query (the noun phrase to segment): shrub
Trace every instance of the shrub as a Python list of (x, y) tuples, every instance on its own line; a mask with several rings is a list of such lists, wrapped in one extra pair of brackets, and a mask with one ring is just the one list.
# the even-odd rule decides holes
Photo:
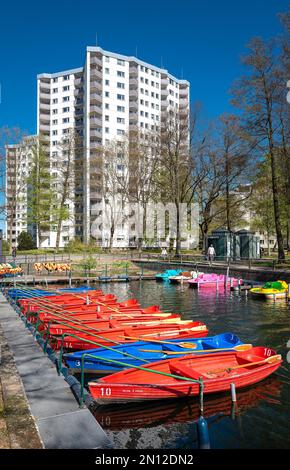
[(17, 239), (18, 245), (18, 250), (22, 250), (23, 251), (27, 250), (31, 250), (35, 248), (35, 244), (31, 234), (28, 233), (24, 231), (22, 231), (19, 235)]

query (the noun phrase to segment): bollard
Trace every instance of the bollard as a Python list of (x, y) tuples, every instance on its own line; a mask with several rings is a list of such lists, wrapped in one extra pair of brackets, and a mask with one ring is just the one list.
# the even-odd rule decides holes
[(199, 448), (202, 449), (210, 449), (210, 441), (209, 437), (208, 426), (206, 421), (202, 416), (198, 419), (197, 424), (197, 429)]
[(236, 393), (235, 384), (233, 383), (232, 382), (230, 386), (231, 388), (231, 394), (232, 402), (235, 403), (236, 403), (237, 399), (236, 401)]

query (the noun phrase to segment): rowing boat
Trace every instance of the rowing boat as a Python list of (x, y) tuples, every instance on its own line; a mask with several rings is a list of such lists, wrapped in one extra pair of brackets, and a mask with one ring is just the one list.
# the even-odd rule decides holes
[(114, 328), (88, 334), (80, 332), (74, 333), (79, 337), (67, 336), (62, 339), (59, 336), (55, 337), (55, 344), (56, 350), (62, 346), (67, 349), (79, 350), (90, 349), (92, 345), (92, 342), (97, 342), (101, 346), (111, 346), (119, 343), (134, 342), (129, 338), (136, 337), (141, 339), (164, 340), (175, 338), (184, 339), (193, 337), (207, 337), (208, 331), (205, 324), (201, 322), (191, 322), (191, 325), (189, 325), (185, 328), (181, 325), (162, 325), (151, 327), (153, 326), (142, 326), (119, 328)]
[(197, 381), (202, 379), (205, 394), (229, 391), (233, 382), (237, 389), (251, 385), (259, 382), (277, 370), (282, 362), (281, 356), (271, 349), (263, 347), (254, 347), (249, 350), (241, 352), (230, 352), (210, 354), (205, 354), (198, 357), (193, 354), (187, 355), (180, 358), (160, 361), (146, 365), (141, 368), (131, 368), (88, 383), (89, 389), (92, 396), (99, 404), (104, 404), (178, 398), (188, 396), (197, 396), (200, 392), (200, 385)]
[[(83, 362), (84, 372), (99, 375), (107, 375), (137, 365), (141, 365), (145, 362), (149, 363), (167, 359), (171, 357), (170, 353), (187, 354), (197, 351), (202, 351), (217, 349), (230, 349), (238, 345), (243, 345), (238, 336), (231, 333), (223, 333), (218, 335), (201, 339), (195, 337), (186, 339), (186, 341), (180, 343), (180, 339), (173, 339), (169, 341), (161, 343), (139, 341), (139, 342), (114, 346), (110, 349), (104, 348), (96, 348), (77, 352), (64, 354), (64, 359), (68, 367), (74, 371), (80, 372), (82, 357), (84, 356)], [(125, 362), (127, 364), (123, 366), (108, 362), (114, 360)], [(83, 355), (89, 354), (90, 358)], [(99, 359), (93, 357), (95, 354)]]

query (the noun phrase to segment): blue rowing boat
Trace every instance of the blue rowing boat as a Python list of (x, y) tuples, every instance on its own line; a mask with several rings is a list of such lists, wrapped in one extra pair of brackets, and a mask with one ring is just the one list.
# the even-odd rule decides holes
[(42, 289), (32, 289), (12, 288), (8, 289), (8, 294), (10, 298), (19, 300), (20, 299), (32, 298), (41, 297), (54, 296), (58, 294), (65, 293), (80, 293), (96, 289), (93, 287), (82, 286), (84, 287), (70, 288), (64, 288), (54, 291)]
[[(208, 349), (212, 353), (214, 349), (232, 349), (236, 346), (244, 344), (235, 334), (229, 333), (223, 333), (212, 337), (200, 338), (173, 339), (165, 342), (159, 343), (143, 341), (132, 343), (126, 343), (111, 347), (111, 349), (103, 348), (96, 348), (72, 353), (68, 353), (63, 355), (66, 365), (75, 372), (80, 372), (82, 365), (82, 358), (83, 354), (96, 355), (97, 358), (84, 356), (84, 372), (99, 375), (107, 375), (124, 369), (127, 367), (108, 362), (108, 360), (116, 360), (127, 364), (128, 368), (138, 365), (143, 365), (165, 359), (177, 357), (187, 354), (202, 350), (206, 352)], [(184, 343), (188, 343), (188, 347), (183, 347)], [(178, 351), (178, 355), (170, 354)]]

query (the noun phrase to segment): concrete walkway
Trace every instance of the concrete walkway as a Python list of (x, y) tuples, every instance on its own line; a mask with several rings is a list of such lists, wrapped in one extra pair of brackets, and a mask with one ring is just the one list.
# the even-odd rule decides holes
[[(0, 321), (3, 332), (14, 359), (15, 364), (23, 385), (28, 404), (42, 443), (45, 448), (57, 449), (98, 449), (111, 447), (111, 443), (104, 431), (87, 408), (81, 410), (68, 384), (62, 376), (58, 376), (54, 365), (44, 353), (14, 309), (8, 303), (1, 292), (0, 297)], [(30, 447), (28, 442), (25, 448)]]

